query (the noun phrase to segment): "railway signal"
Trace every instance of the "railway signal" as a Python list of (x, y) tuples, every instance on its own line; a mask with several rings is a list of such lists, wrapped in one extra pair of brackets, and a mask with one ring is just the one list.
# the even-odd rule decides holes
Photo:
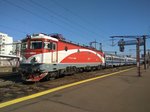
[(118, 43), (119, 49), (120, 47), (120, 52), (124, 52), (124, 47), (125, 43), (124, 39), (121, 39)]

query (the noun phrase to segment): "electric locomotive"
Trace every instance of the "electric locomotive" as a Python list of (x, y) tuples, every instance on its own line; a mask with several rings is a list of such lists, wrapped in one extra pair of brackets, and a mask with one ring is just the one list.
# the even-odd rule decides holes
[(103, 52), (92, 47), (76, 44), (65, 40), (61, 34), (53, 34), (49, 35), (41, 33), (39, 34), (27, 35), (25, 39), (22, 40), (22, 58), (19, 70), (22, 75), (23, 80), (28, 81), (39, 81), (43, 79), (48, 79), (60, 77), (61, 75), (68, 74), (72, 74), (85, 69), (100, 69), (105, 63), (104, 54)]

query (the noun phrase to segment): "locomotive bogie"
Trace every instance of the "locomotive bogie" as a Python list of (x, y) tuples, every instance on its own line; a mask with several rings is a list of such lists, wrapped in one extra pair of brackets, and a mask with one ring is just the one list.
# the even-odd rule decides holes
[(64, 64), (24, 64), (20, 65), (20, 72), (22, 75), (22, 79), (26, 81), (38, 81), (42, 79), (47, 76), (49, 80), (49, 78), (51, 78), (58, 77), (62, 75), (69, 75), (79, 72), (84, 71), (88, 71), (95, 70), (99, 68), (101, 68), (102, 65), (98, 64), (100, 63), (96, 63), (90, 64), (92, 63), (84, 64), (66, 64), (62, 63)]

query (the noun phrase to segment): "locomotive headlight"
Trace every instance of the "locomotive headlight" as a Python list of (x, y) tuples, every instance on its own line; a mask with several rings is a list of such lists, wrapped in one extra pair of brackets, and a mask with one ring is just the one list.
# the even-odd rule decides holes
[(36, 56), (38, 57), (33, 57), (31, 60), (31, 62), (36, 63), (40, 62), (40, 57)]
[(40, 57), (35, 57), (36, 62), (40, 62)]

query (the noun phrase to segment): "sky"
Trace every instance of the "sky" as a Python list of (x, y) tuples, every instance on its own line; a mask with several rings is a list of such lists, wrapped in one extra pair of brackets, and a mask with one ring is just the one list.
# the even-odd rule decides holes
[[(110, 51), (114, 52), (115, 51), (121, 54), (135, 54), (135, 46), (125, 46), (125, 53), (120, 53), (117, 43), (120, 38), (113, 39), (115, 46), (112, 46), (112, 42), (110, 36), (138, 35), (150, 35), (150, 0), (0, 0), (0, 32), (5, 33), (13, 37), (15, 41), (23, 39), (27, 34), (40, 33), (44, 33), (48, 34), (55, 33), (59, 33), (63, 35), (66, 39), (78, 43), (85, 44), (89, 44), (89, 42), (97, 40), (97, 42), (102, 43), (104, 51)], [(150, 39), (147, 39), (147, 48), (150, 48)]]

